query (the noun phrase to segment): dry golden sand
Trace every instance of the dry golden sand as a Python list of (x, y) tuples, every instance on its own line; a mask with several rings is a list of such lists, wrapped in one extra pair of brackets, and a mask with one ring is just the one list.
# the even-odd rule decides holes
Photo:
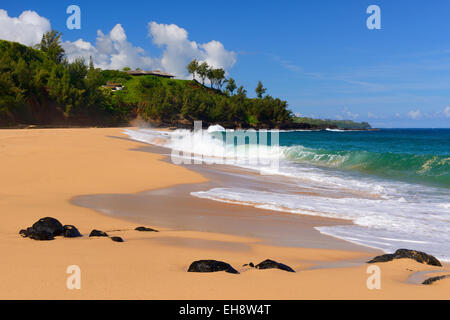
[[(316, 264), (334, 265), (336, 261), (367, 258), (369, 254), (364, 252), (317, 249), (276, 247), (263, 244), (256, 239), (219, 234), (188, 231), (167, 230), (157, 233), (134, 232), (136, 224), (102, 215), (90, 209), (74, 206), (68, 202), (73, 196), (85, 194), (131, 193), (183, 183), (204, 182), (203, 177), (184, 168), (160, 161), (161, 155), (134, 151), (140, 144), (122, 139), (121, 129), (58, 129), (0, 130), (0, 250), (1, 254), (0, 273), (0, 298), (5, 299), (267, 299), (328, 299), (332, 298), (377, 299), (405, 298), (420, 299), (435, 298), (450, 299), (450, 278), (428, 286), (407, 283), (408, 276), (417, 271), (442, 269), (420, 264), (408, 259), (378, 265), (382, 272), (381, 290), (368, 290), (366, 286), (366, 265), (353, 267), (309, 269)], [(125, 238), (125, 243), (116, 243), (107, 238), (57, 239), (53, 241), (43, 242), (20, 238), (18, 230), (29, 226), (38, 219), (46, 216), (55, 217), (65, 224), (74, 224), (85, 235), (95, 228)], [(243, 272), (239, 275), (222, 273), (204, 274), (187, 273), (186, 268), (196, 259), (216, 259), (228, 262)], [(276, 270), (248, 270), (239, 266), (250, 261), (257, 262), (267, 258), (271, 258), (287, 264), (299, 271), (294, 274)], [(82, 275), (81, 290), (67, 290), (66, 285), (66, 268), (70, 265), (79, 265)]]

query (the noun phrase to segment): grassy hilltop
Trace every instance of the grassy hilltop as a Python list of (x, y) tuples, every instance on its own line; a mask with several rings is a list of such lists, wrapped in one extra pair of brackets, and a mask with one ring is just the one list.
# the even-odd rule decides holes
[(280, 127), (292, 122), (291, 112), (287, 108), (287, 102), (268, 96), (261, 99), (252, 99), (247, 97), (245, 91), (231, 92), (225, 92), (207, 87), (194, 80), (179, 80), (163, 78), (149, 75), (141, 76), (131, 76), (124, 72), (107, 70), (101, 72), (105, 82), (115, 82), (120, 83), (124, 86), (123, 90), (108, 93), (114, 96), (116, 100), (125, 105), (136, 107), (137, 114), (146, 121), (178, 126), (183, 125), (192, 125), (194, 120), (201, 120), (207, 124), (219, 123), (227, 127)]

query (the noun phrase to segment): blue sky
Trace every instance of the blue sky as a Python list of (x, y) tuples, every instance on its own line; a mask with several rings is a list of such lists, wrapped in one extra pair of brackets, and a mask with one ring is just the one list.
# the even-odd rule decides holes
[[(226, 50), (235, 52), (235, 64), (226, 71), (253, 96), (258, 79), (262, 81), (271, 95), (287, 100), (292, 110), (299, 114), (313, 117), (367, 121), (376, 127), (450, 127), (450, 5), (450, 1), (407, 1), (403, 0), (389, 1), (274, 1), (270, 3), (261, 1), (229, 1), (223, 2), (203, 1), (11, 1), (0, 3), (0, 9), (6, 10), (9, 17), (17, 17), (25, 10), (31, 10), (50, 21), (52, 28), (62, 31), (64, 41), (76, 41), (80, 38), (95, 45), (98, 29), (107, 34), (120, 23), (130, 44), (143, 48), (150, 57), (161, 57), (165, 47), (155, 45), (149, 35), (148, 23), (152, 21), (162, 24), (174, 24), (188, 32), (189, 40), (201, 44), (217, 39)], [(81, 9), (82, 30), (67, 30), (66, 25), (66, 7), (76, 3)], [(367, 7), (376, 3), (381, 9), (381, 30), (370, 30), (366, 27)]]

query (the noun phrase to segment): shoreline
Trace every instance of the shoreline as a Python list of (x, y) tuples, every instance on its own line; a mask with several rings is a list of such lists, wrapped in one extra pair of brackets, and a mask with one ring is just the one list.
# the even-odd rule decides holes
[[(177, 165), (201, 175), (207, 181), (200, 183), (185, 183), (161, 189), (144, 191), (132, 194), (109, 194), (78, 196), (71, 199), (72, 204), (88, 208), (109, 216), (117, 217), (143, 224), (154, 222), (159, 226), (166, 228), (172, 228), (228, 234), (234, 236), (252, 237), (272, 245), (305, 248), (324, 248), (366, 252), (374, 254), (383, 254), (381, 250), (350, 242), (346, 240), (323, 234), (314, 228), (321, 226), (333, 226), (354, 224), (348, 220), (301, 214), (295, 214), (273, 210), (257, 208), (240, 204), (222, 202), (194, 197), (189, 193), (221, 186), (245, 185), (254, 186), (245, 179), (259, 176), (256, 172), (225, 165), (193, 165)], [(158, 154), (165, 157), (160, 161), (170, 164), (169, 149), (145, 144), (134, 151)], [(181, 216), (177, 211), (178, 207), (186, 208)], [(175, 204), (165, 198), (177, 199)], [(148, 207), (152, 207), (152, 213), (147, 212)], [(201, 228), (194, 225), (201, 221)], [(238, 220), (239, 227), (235, 227)], [(190, 220), (197, 221), (192, 224)]]
[[(408, 284), (407, 280), (412, 273), (428, 271), (437, 272), (448, 269), (448, 265), (438, 269), (407, 259), (378, 264), (383, 273), (383, 290), (368, 290), (366, 286), (367, 275), (364, 260), (377, 254), (357, 251), (275, 246), (263, 243), (256, 238), (217, 233), (160, 228), (156, 225), (147, 225), (159, 229), (159, 234), (133, 231), (139, 225), (129, 221), (96, 213), (89, 209), (75, 206), (68, 201), (78, 195), (134, 194), (147, 190), (160, 190), (184, 183), (207, 183), (204, 177), (185, 168), (164, 162), (161, 155), (137, 151), (143, 144), (125, 139), (114, 139), (110, 137), (123, 137), (119, 128), (104, 129), (18, 130), (0, 130), (0, 169), (4, 182), (0, 190), (0, 208), (4, 215), (4, 222), (0, 227), (0, 245), (5, 258), (1, 266), (2, 270), (0, 297), (4, 299), (270, 299), (449, 299), (450, 280), (443, 280), (430, 286)], [(18, 231), (45, 216), (52, 216), (67, 224), (76, 225), (85, 237), (78, 239), (59, 239), (43, 242), (20, 238)], [(234, 275), (221, 273), (197, 274), (184, 272), (192, 261), (207, 258), (222, 260), (235, 266), (242, 274)], [(241, 267), (251, 261), (257, 263), (268, 258), (290, 265), (297, 272), (292, 274), (277, 270), (257, 270)], [(65, 286), (67, 265), (79, 264), (83, 275), (82, 290), (68, 290)], [(108, 239), (93, 239), (86, 236), (91, 229), (99, 229), (124, 238), (125, 243), (115, 243)], [(362, 261), (356, 265), (336, 265), (348, 261)]]
[[(0, 130), (15, 130), (22, 129), (26, 130), (35, 129), (83, 129), (102, 128), (106, 129), (117, 128), (150, 127), (159, 130), (168, 130), (187, 129), (192, 130), (194, 129), (194, 125), (190, 123), (182, 123), (174, 124), (160, 123), (153, 121), (144, 121), (136, 118), (129, 121), (129, 123), (124, 123), (115, 125), (89, 124), (84, 125), (82, 124), (17, 124), (9, 126), (0, 126)], [(239, 127), (237, 126), (231, 127), (224, 124), (226, 129), (239, 130), (255, 129), (256, 130), (262, 129), (286, 131), (323, 131), (327, 130), (350, 131), (379, 131), (383, 128), (340, 128), (333, 126), (329, 127), (323, 126), (305, 126), (303, 123), (297, 124), (293, 122), (291, 126), (272, 127), (260, 126)], [(206, 129), (210, 126), (215, 124), (222, 125), (219, 123), (213, 123), (203, 122), (203, 129)]]

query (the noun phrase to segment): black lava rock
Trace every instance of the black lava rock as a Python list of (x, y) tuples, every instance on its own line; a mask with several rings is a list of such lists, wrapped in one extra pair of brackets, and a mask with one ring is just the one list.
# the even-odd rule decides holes
[(82, 236), (81, 234), (75, 226), (71, 225), (67, 225), (63, 226), (63, 236), (67, 238), (83, 237)]
[(34, 230), (34, 229), (30, 227), (25, 230), (20, 230), (19, 234), (23, 237), (28, 237), (31, 239), (43, 241), (44, 240), (53, 240), (54, 238), (53, 234), (50, 234), (52, 233), (46, 231), (42, 231), (38, 232)]
[(45, 231), (41, 231), (39, 232), (32, 232), (29, 234), (29, 238), (36, 240), (44, 241), (49, 240), (54, 240), (54, 235), (49, 232)]
[(63, 226), (57, 219), (49, 217), (44, 218), (38, 220), (38, 221), (33, 224), (31, 228), (33, 229), (35, 233), (40, 234), (38, 233), (44, 232), (52, 234), (54, 237), (57, 236), (61, 236), (63, 233)]
[(109, 238), (111, 239), (111, 240), (115, 242), (124, 242), (124, 240), (120, 237), (114, 236)]
[(268, 259), (256, 265), (255, 268), (260, 269), (274, 269), (274, 268), (290, 272), (295, 272), (292, 268), (284, 264)]
[(105, 232), (97, 230), (92, 230), (90, 234), (89, 233), (89, 237), (108, 237), (108, 234)]
[(40, 219), (36, 222), (30, 228), (20, 230), (19, 233), (22, 237), (28, 237), (35, 240), (53, 240), (55, 236), (59, 236), (63, 234), (63, 227), (61, 223), (57, 219), (49, 217)]
[(378, 256), (367, 262), (367, 263), (371, 263), (386, 262), (391, 261), (395, 259), (399, 259), (406, 258), (412, 259), (420, 263), (436, 266), (443, 266), (438, 259), (431, 255), (418, 251), (406, 249), (399, 249), (393, 254), (387, 254)]
[(426, 279), (422, 284), (427, 285), (429, 285), (437, 281), (442, 280), (446, 278), (450, 278), (450, 275), (444, 275), (442, 276), (437, 276)]
[(135, 228), (136, 231), (147, 232), (159, 232), (159, 231), (154, 229), (142, 226), (140, 227)]
[(395, 256), (394, 254), (385, 254), (383, 255), (377, 256), (375, 257), (371, 260), (366, 263), (375, 263), (388, 262), (393, 260)]
[(192, 263), (189, 268), (187, 272), (201, 272), (203, 273), (208, 272), (212, 272), (225, 271), (229, 273), (238, 274), (239, 272), (232, 267), (232, 266), (227, 263), (219, 261), (213, 260), (200, 260)]

